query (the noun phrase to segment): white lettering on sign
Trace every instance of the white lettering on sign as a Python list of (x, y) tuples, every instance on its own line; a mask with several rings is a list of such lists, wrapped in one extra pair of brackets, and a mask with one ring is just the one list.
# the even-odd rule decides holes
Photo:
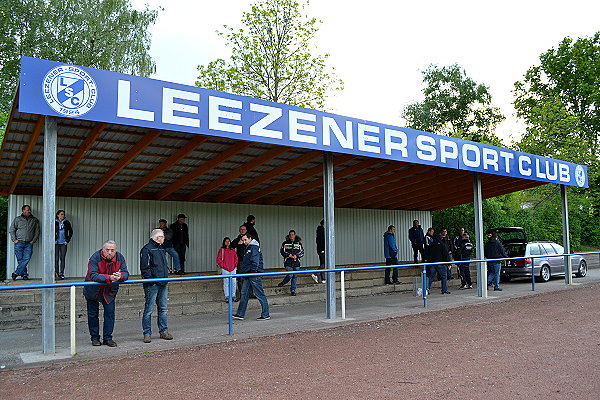
[(571, 181), (569, 165), (561, 163), (559, 163), (559, 180), (562, 182), (569, 182)]
[(163, 88), (162, 111), (162, 122), (172, 124), (197, 128), (200, 127), (200, 120), (197, 118), (192, 118), (175, 115), (175, 112), (181, 112), (198, 115), (198, 107), (193, 105), (184, 104), (175, 102), (175, 99), (179, 99), (197, 102), (200, 102), (200, 94), (198, 93), (168, 88)]
[(498, 153), (495, 149), (487, 148), (484, 147), (482, 150), (483, 168), (487, 170), (491, 166), (495, 171), (499, 171), (498, 159)]
[[(408, 152), (407, 148), (408, 140), (407, 136), (405, 132), (386, 128), (384, 130), (384, 134), (385, 154), (390, 155), (392, 154), (392, 150), (397, 150), (403, 158), (408, 158)], [(394, 137), (400, 140), (398, 141), (393, 141)]]
[(369, 142), (379, 144), (380, 139), (379, 136), (371, 135), (366, 134), (369, 133), (375, 133), (379, 134), (379, 127), (358, 123), (358, 149), (362, 151), (373, 153), (380, 153), (380, 147), (371, 145), (366, 143)]
[[(524, 155), (520, 155), (518, 159), (518, 163), (519, 173), (524, 176), (531, 176), (532, 172), (530, 167), (532, 163), (530, 157)], [(526, 167), (525, 164), (529, 164)]]
[(136, 109), (131, 108), (130, 104), (131, 100), (131, 82), (123, 80), (118, 80), (117, 103), (117, 117), (129, 118), (139, 120), (150, 121), (154, 121), (154, 112)]
[(219, 130), (222, 131), (240, 134), (242, 133), (242, 126), (239, 125), (222, 122), (221, 119), (225, 119), (237, 121), (241, 121), (242, 115), (239, 113), (230, 111), (222, 110), (221, 107), (227, 107), (231, 108), (242, 109), (242, 101), (234, 100), (213, 96), (209, 96), (209, 129)]
[(500, 151), (500, 157), (504, 158), (505, 170), (506, 173), (510, 173), (510, 165), (511, 161), (514, 157), (514, 155), (515, 154), (504, 151)]
[(250, 103), (250, 110), (266, 114), (264, 117), (260, 119), (250, 126), (250, 135), (259, 136), (277, 139), (282, 139), (284, 134), (280, 131), (272, 130), (267, 128), (270, 124), (274, 122), (282, 116), (282, 111), (280, 108)]
[(324, 116), (322, 120), (323, 124), (323, 144), (327, 146), (331, 146), (331, 133), (333, 133), (338, 143), (344, 148), (349, 149), (353, 149), (353, 138), (352, 121), (346, 121), (345, 135), (341, 130), (334, 118)]
[[(467, 143), (462, 146), (462, 158), (463, 162), (466, 166), (474, 168), (478, 168), (481, 164), (481, 160), (480, 149), (476, 145)], [(469, 154), (472, 154), (471, 158), (469, 158)]]
[(446, 164), (448, 159), (458, 159), (458, 147), (456, 143), (452, 141), (444, 139), (440, 139), (439, 143), (440, 149), (440, 161)]
[(418, 135), (416, 139), (417, 149), (418, 147), (417, 153), (417, 157), (422, 160), (429, 161), (436, 161), (437, 155), (435, 144), (435, 139), (431, 137), (423, 135)]
[(308, 143), (316, 144), (317, 140), (315, 136), (307, 135), (299, 133), (299, 131), (310, 132), (314, 133), (316, 130), (314, 125), (309, 125), (298, 122), (302, 120), (314, 122), (316, 121), (316, 115), (308, 113), (289, 110), (289, 139), (294, 141)]

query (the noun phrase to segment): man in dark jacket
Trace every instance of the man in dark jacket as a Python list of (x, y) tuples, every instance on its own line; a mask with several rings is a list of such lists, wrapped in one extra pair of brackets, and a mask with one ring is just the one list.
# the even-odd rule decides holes
[[(252, 288), (261, 305), (262, 309), (261, 315), (257, 320), (266, 320), (270, 319), (268, 302), (264, 293), (261, 276), (254, 276), (245, 278), (243, 283), (240, 302), (236, 313), (232, 317), (237, 320), (243, 320), (244, 318), (250, 293), (249, 288)], [(259, 243), (253, 239), (250, 233), (245, 233), (241, 239), (242, 243), (247, 246), (243, 259), (241, 273), (259, 273), (264, 271), (263, 258), (260, 248)]]
[[(386, 265), (398, 265), (398, 261), (397, 257), (398, 251), (395, 238), (396, 226), (390, 225), (387, 231), (383, 234), (384, 240), (384, 256), (386, 260)], [(385, 284), (398, 284), (398, 268), (392, 268), (393, 270), (392, 276), (393, 282), (390, 278), (390, 268), (385, 268), (384, 280)]]
[[(142, 319), (143, 337), (143, 343), (150, 343), (152, 334), (151, 323), (152, 312), (156, 302), (158, 315), (157, 320), (160, 338), (167, 340), (173, 339), (173, 337), (168, 331), (167, 322), (168, 282), (143, 283), (145, 298), (145, 305)], [(166, 257), (166, 251), (162, 245), (165, 239), (164, 232), (159, 228), (152, 231), (150, 241), (140, 250), (140, 269), (142, 279), (163, 278), (168, 277), (168, 269)]]
[(179, 214), (177, 217), (177, 221), (170, 225), (170, 228), (173, 232), (173, 236), (172, 241), (173, 247), (179, 256), (180, 270), (176, 273), (181, 275), (185, 274), (185, 260), (186, 249), (189, 248), (189, 236), (188, 227), (185, 221), (187, 218), (185, 214)]
[[(325, 269), (325, 229), (324, 227), (325, 221), (321, 220), (320, 224), (316, 230), (316, 244), (317, 252), (319, 259), (319, 265), (320, 269)], [(325, 273), (319, 273), (321, 279), (321, 283), (326, 283)], [(310, 275), (315, 282), (315, 283), (319, 283), (319, 277), (315, 274)]]
[[(280, 253), (284, 259), (284, 268), (288, 271), (296, 271), (300, 270), (300, 260), (304, 255), (304, 249), (302, 245), (300, 236), (298, 236), (294, 230), (290, 230), (285, 241), (281, 243)], [(296, 274), (287, 274), (284, 278), (277, 286), (281, 287), (291, 280), (291, 285), (290, 292), (291, 296), (296, 296), (296, 284), (297, 278)]]
[(243, 224), (246, 228), (248, 233), (251, 235), (252, 239), (256, 240), (260, 244), (260, 240), (257, 232), (255, 228), (256, 220), (255, 216), (253, 215), (249, 215), (248, 214), (246, 223)]
[[(129, 275), (124, 257), (116, 249), (116, 243), (110, 239), (104, 243), (101, 250), (99, 250), (90, 257), (88, 264), (88, 270), (85, 281), (92, 281), (105, 284), (97, 285), (84, 286), (83, 294), (87, 302), (87, 306), (88, 326), (93, 346), (101, 346), (102, 344), (112, 347), (116, 347), (117, 345), (112, 336), (114, 328), (115, 314), (115, 300), (119, 287), (118, 283), (126, 281)], [(99, 303), (103, 304), (104, 313), (103, 334), (103, 340), (101, 344), (100, 340), (99, 327)]]
[(164, 236), (164, 241), (162, 245), (165, 250), (165, 252), (171, 256), (173, 261), (173, 265), (174, 271), (169, 272), (175, 272), (177, 275), (181, 269), (179, 255), (175, 249), (174, 249), (172, 241), (173, 237), (173, 230), (167, 226), (167, 220), (163, 219), (159, 219), (159, 229), (163, 230)]
[[(449, 261), (448, 251), (445, 245), (440, 242), (439, 238), (433, 237), (431, 242), (428, 247), (427, 261), (432, 263)], [(447, 285), (447, 265), (434, 265), (431, 269), (431, 274), (428, 275), (428, 290), (430, 290), (434, 274), (438, 273), (442, 283), (442, 294), (450, 294)]]
[[(460, 249), (455, 253), (457, 256), (457, 261), (466, 261), (471, 259), (471, 254), (473, 249), (473, 245), (470, 241), (469, 235), (465, 232), (464, 232), (459, 242), (460, 244)], [(459, 274), (461, 281), (461, 287), (458, 289), (472, 289), (472, 282), (470, 272), (470, 263), (460, 263), (459, 266)]]
[[(241, 225), (239, 228), (239, 235), (231, 243), (231, 248), (235, 249), (237, 255), (238, 261), (237, 269), (241, 274), (242, 268), (243, 258), (245, 253), (246, 247), (241, 240), (243, 235), (246, 235), (247, 229), (245, 225)], [(237, 288), (241, 295), (241, 293), (244, 279), (240, 277), (236, 278), (237, 284)], [(250, 298), (255, 298), (255, 297), (250, 286)]]
[(413, 251), (414, 261), (415, 264), (418, 263), (418, 253), (420, 253), (423, 261), (424, 257), (425, 259), (423, 246), (424, 244), (424, 233), (418, 220), (413, 220), (413, 227), (409, 229), (409, 239), (411, 243)]
[[(498, 239), (498, 235), (496, 231), (490, 231), (491, 235), (488, 242), (485, 243), (484, 249), (485, 259), (494, 259), (507, 258), (506, 252), (503, 246)], [(501, 261), (493, 262), (488, 262), (488, 276), (487, 283), (489, 287), (493, 283), (494, 287), (494, 291), (502, 291), (499, 285), (500, 281)]]

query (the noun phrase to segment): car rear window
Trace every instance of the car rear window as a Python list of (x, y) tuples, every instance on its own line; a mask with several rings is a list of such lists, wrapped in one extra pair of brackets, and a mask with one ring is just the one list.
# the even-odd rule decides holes
[(508, 244), (506, 248), (507, 253), (509, 258), (525, 256), (525, 245), (523, 244)]

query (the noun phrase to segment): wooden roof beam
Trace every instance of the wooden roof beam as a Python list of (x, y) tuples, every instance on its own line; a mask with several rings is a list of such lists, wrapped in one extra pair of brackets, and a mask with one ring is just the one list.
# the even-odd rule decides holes
[(249, 142), (237, 142), (232, 144), (229, 148), (210, 159), (169, 186), (157, 193), (155, 197), (157, 200), (161, 200), (208, 171), (238, 154), (242, 152), (255, 143)]
[(210, 138), (206, 136), (197, 135), (189, 141), (178, 150), (170, 156), (159, 165), (154, 168), (145, 176), (139, 180), (128, 189), (122, 193), (122, 197), (126, 199), (130, 197), (149, 184), (156, 178), (165, 172), (198, 148)]
[[(323, 169), (323, 165), (318, 165), (297, 175), (291, 177), (283, 181), (281, 181), (269, 188), (268, 193), (262, 192), (255, 196), (259, 198), (276, 190), (282, 189), (309, 177), (314, 176), (318, 174), (322, 176)], [(278, 204), (284, 200), (320, 186), (323, 184), (322, 180), (317, 179), (316, 181), (312, 181), (299, 186), (294, 187), (284, 193), (268, 199), (268, 201), (264, 204)], [(355, 156), (345, 155), (342, 155), (334, 157), (334, 169), (356, 158)], [(345, 175), (346, 176), (361, 170), (369, 165), (364, 161), (344, 169)]]
[(44, 129), (45, 123), (45, 115), (40, 115), (35, 125), (28, 142), (25, 150), (22, 155), (22, 156), (7, 193), (9, 195), (13, 193), (24, 170), (29, 158), (33, 151), (39, 137)]
[(157, 138), (163, 133), (159, 130), (150, 130), (142, 137), (140, 141), (133, 146), (113, 167), (108, 170), (88, 192), (88, 197), (94, 197), (105, 185), (134, 159)]
[(310, 152), (302, 154), (298, 157), (289, 161), (285, 164), (280, 166), (253, 179), (249, 182), (232, 189), (218, 196), (219, 201), (225, 201), (237, 196), (250, 189), (257, 186), (262, 183), (282, 174), (289, 173), (289, 171), (299, 166), (312, 161), (317, 157), (321, 156), (321, 152), (315, 151), (310, 151)]
[[(248, 172), (248, 165), (244, 164), (221, 177), (193, 192), (187, 197), (187, 201), (193, 201), (199, 197), (228, 182)], [(288, 151), (286, 147), (277, 146), (267, 151), (253, 160), (251, 163), (252, 167), (256, 168), (262, 165)]]
[(105, 130), (106, 124), (102, 123), (96, 123), (89, 133), (70, 160), (66, 167), (61, 172), (57, 179), (56, 188), (58, 190), (77, 166), (81, 160), (87, 153), (101, 133)]

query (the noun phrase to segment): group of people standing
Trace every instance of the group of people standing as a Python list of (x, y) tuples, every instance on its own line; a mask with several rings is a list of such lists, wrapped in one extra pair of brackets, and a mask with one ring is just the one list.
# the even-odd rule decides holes
[[(439, 235), (435, 234), (434, 228), (429, 228), (425, 234), (418, 220), (414, 220), (413, 224), (408, 233), (413, 251), (414, 263), (419, 263), (419, 253), (423, 263), (449, 262), (456, 261), (466, 261), (471, 259), (471, 255), (474, 248), (469, 235), (464, 228), (460, 228), (456, 237), (451, 239), (446, 228), (442, 228)], [(447, 280), (452, 279), (452, 263), (446, 266), (442, 265), (431, 266), (427, 271), (428, 279), (428, 292), (435, 277), (442, 281), (442, 294), (450, 294), (447, 285)], [(498, 239), (498, 235), (496, 231), (490, 229), (487, 233), (488, 239), (484, 246), (485, 259), (498, 259), (507, 257), (504, 247)], [(494, 285), (494, 291), (502, 291), (499, 284), (500, 278), (501, 262), (488, 262), (488, 273), (487, 282), (488, 286)], [(458, 274), (461, 282), (460, 290), (473, 288), (470, 270), (470, 263), (457, 263)], [(386, 269), (386, 283), (389, 283), (389, 269)], [(385, 234), (389, 235), (391, 226)], [(387, 263), (388, 259), (386, 254), (386, 265), (392, 265)]]

